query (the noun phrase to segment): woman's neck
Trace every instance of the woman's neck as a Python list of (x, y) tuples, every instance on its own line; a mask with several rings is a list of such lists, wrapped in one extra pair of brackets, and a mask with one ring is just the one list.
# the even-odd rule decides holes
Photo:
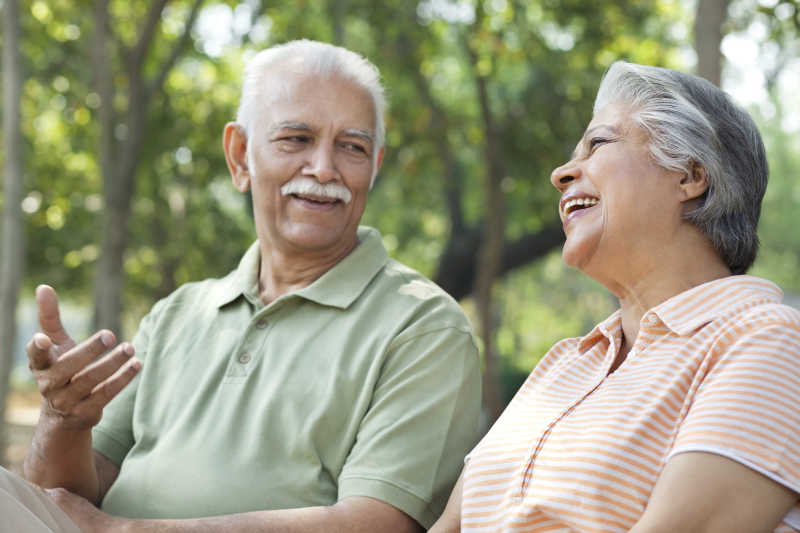
[(645, 313), (667, 300), (685, 291), (710, 281), (731, 275), (730, 270), (707, 240), (703, 238), (674, 249), (672, 254), (667, 254), (670, 259), (666, 261), (660, 260), (651, 262), (646, 268), (642, 268), (637, 272), (628, 271), (625, 276), (618, 276), (604, 285), (619, 298), (622, 324), (622, 340), (618, 357), (612, 367), (612, 371), (624, 361), (637, 338), (642, 317)]

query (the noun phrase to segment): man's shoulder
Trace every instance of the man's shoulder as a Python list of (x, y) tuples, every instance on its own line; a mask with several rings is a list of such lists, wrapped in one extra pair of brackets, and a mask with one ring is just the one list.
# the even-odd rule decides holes
[(454, 298), (432, 281), (414, 269), (394, 259), (389, 259), (364, 293), (364, 299), (372, 302), (379, 301), (385, 312), (384, 316), (405, 317), (409, 323), (424, 324), (428, 327), (454, 327), (471, 332), (471, 327), (468, 319), (462, 308)]
[(376, 288), (387, 292), (401, 300), (417, 301), (421, 303), (432, 300), (439, 301), (446, 305), (460, 307), (456, 300), (434, 282), (414, 269), (390, 257), (376, 278)]
[(226, 276), (219, 278), (209, 278), (202, 280), (197, 280), (184, 283), (172, 292), (157, 302), (152, 308), (152, 312), (158, 313), (169, 308), (182, 307), (187, 307), (197, 311), (204, 308), (215, 309), (230, 295), (230, 287), (232, 278), (237, 271), (233, 271)]

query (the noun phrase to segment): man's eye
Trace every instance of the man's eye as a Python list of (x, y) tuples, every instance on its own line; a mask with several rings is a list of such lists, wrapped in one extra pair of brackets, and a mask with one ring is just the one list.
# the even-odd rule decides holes
[(341, 144), (347, 150), (355, 152), (360, 153), (366, 154), (366, 148), (358, 143), (346, 142)]
[(291, 142), (300, 143), (304, 143), (309, 141), (309, 137), (307, 136), (300, 135), (296, 135), (294, 136), (287, 136), (282, 138), (281, 140)]

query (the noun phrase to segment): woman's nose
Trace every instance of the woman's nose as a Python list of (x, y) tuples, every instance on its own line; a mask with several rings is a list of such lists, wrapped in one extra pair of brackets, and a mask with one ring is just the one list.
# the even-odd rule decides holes
[(550, 177), (551, 184), (562, 193), (570, 183), (576, 180), (580, 177), (580, 169), (572, 160), (553, 170)]

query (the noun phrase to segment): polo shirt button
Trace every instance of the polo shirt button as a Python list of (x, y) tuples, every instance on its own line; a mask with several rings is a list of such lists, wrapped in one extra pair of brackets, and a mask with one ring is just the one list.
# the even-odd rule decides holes
[(256, 324), (256, 328), (261, 329), (262, 329), (266, 328), (268, 324), (268, 320), (265, 318), (261, 318), (263, 319), (258, 320)]
[(238, 362), (242, 364), (246, 364), (251, 360), (251, 356), (250, 355), (246, 353), (241, 353), (238, 358)]

